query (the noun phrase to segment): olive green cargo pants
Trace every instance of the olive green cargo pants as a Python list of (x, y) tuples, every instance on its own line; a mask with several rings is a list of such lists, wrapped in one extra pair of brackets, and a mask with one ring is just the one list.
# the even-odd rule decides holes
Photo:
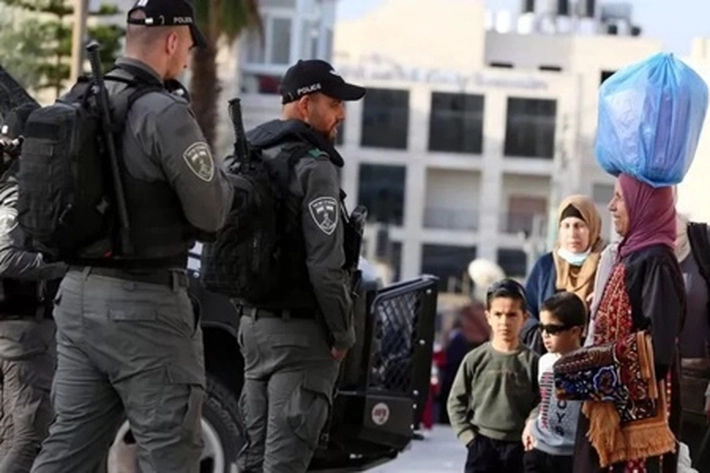
[(57, 327), (57, 368), (52, 388), (52, 396), (56, 417), (33, 468), (32, 473), (93, 473), (106, 456), (121, 421), (127, 416), (137, 443), (139, 462), (142, 473), (198, 473), (202, 447), (200, 423), (205, 381), (201, 331), (186, 290), (187, 276), (181, 271), (174, 271), (172, 284), (137, 282), (92, 273), (89, 267), (82, 271), (69, 271), (63, 280), (55, 300), (54, 317)]
[(245, 383), (240, 401), (240, 407), (245, 423), (246, 442), (239, 459), (240, 471), (251, 473), (301, 473), (305, 472), (317, 447), (321, 431), (329, 415), (334, 387), (338, 375), (339, 363), (331, 356), (325, 327), (313, 320), (263, 318), (244, 316), (240, 318), (239, 343), (245, 362)]

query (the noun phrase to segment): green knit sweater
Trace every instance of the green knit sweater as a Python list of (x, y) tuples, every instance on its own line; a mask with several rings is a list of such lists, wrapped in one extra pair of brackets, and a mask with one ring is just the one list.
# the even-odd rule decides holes
[(467, 445), (478, 433), (495, 440), (520, 441), (527, 418), (534, 417), (534, 410), (539, 402), (538, 375), (538, 355), (521, 344), (516, 351), (508, 353), (500, 352), (494, 349), (489, 342), (468, 353), (460, 366), (448, 399), (448, 411), (451, 424), (460, 440)]

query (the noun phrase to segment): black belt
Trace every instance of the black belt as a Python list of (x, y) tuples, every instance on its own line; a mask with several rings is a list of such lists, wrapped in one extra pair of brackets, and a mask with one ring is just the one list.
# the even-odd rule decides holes
[(91, 274), (115, 278), (127, 281), (134, 282), (164, 285), (176, 288), (186, 288), (189, 284), (187, 273), (185, 270), (175, 269), (156, 269), (137, 271), (106, 267), (96, 267), (72, 266), (68, 270), (81, 272), (87, 271)]
[(257, 320), (261, 318), (278, 318), (286, 320), (292, 319), (305, 320), (315, 320), (315, 314), (313, 310), (301, 309), (267, 309), (252, 307), (240, 306), (236, 306), (239, 316), (247, 316)]

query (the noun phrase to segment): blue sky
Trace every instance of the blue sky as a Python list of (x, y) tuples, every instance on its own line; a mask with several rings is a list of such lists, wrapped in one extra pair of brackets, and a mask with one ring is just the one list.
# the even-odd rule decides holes
[[(710, 36), (710, 1), (706, 0), (626, 0), (633, 5), (635, 22), (642, 27), (644, 35), (662, 40), (667, 50), (680, 55), (689, 54), (691, 41), (696, 36)], [(339, 0), (338, 13), (339, 18), (353, 18), (359, 16), (382, 3), (385, 0)], [(488, 8), (495, 10), (507, 9), (514, 12), (519, 11), (521, 0), (482, 0)]]

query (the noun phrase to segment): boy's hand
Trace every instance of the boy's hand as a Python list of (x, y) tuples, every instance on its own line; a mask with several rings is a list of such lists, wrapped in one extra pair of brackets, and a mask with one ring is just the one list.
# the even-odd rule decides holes
[(710, 396), (706, 396), (705, 412), (708, 418), (709, 423), (710, 421)]
[(531, 433), (532, 426), (535, 421), (534, 419), (527, 421), (522, 436), (522, 441), (525, 451), (530, 451), (534, 449), (535, 445), (535, 441)]

